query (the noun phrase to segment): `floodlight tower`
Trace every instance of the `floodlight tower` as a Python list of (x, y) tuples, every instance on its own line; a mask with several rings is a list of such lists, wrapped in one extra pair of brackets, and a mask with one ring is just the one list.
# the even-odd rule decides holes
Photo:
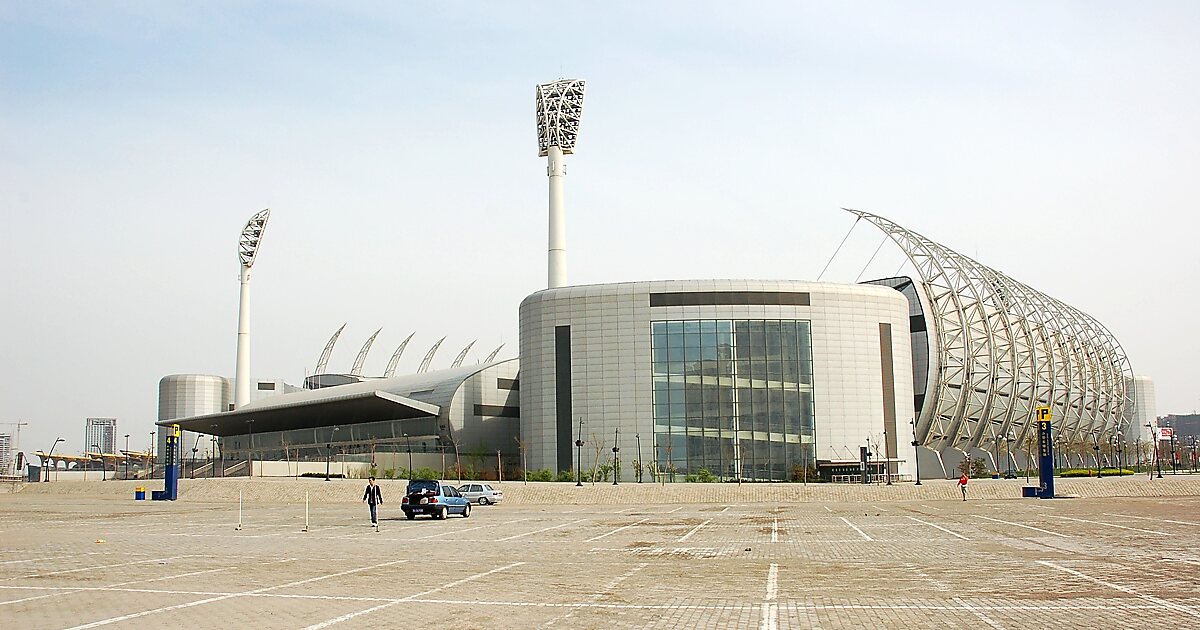
[(574, 153), (584, 102), (585, 81), (576, 79), (562, 79), (536, 86), (536, 102), (539, 157), (548, 157), (549, 199), (548, 288), (566, 286), (566, 237), (565, 212), (563, 201), (564, 155)]
[(250, 341), (249, 318), (250, 288), (250, 270), (255, 261), (270, 213), (269, 209), (264, 209), (251, 217), (242, 231), (239, 243), (240, 275), (240, 290), (236, 362), (234, 407), (239, 409), (250, 402)]

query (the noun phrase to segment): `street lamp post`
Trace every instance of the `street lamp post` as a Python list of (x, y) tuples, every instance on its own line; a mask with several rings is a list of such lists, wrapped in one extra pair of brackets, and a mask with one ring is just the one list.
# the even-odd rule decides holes
[(210, 455), (210, 478), (215, 477), (215, 466), (217, 451), (216, 453), (217, 439), (216, 435), (211, 435), (211, 443), (212, 445)]
[(1013, 466), (1015, 460), (1014, 459), (1012, 451), (1012, 444), (1014, 437), (1010, 432), (1005, 437), (1007, 453), (1006, 470), (1006, 478), (1011, 471), (1013, 479), (1016, 475)]
[(404, 432), (403, 436), (406, 440), (407, 449), (408, 453), (408, 468), (409, 470), (408, 475), (409, 479), (412, 479), (413, 472), (412, 471), (412, 459), (411, 440), (409, 434), (405, 433)]
[(253, 479), (253, 457), (254, 453), (253, 436), (253, 425), (254, 419), (250, 419), (246, 421), (248, 426), (249, 447), (248, 470), (249, 476)]
[(1100, 456), (1099, 435), (1095, 432), (1092, 433), (1094, 443), (1093, 448), (1095, 455), (1097, 470), (1097, 477), (1098, 479), (1102, 477), (1101, 469)]
[(124, 454), (125, 466), (126, 469), (124, 478), (127, 480), (129, 479), (129, 442), (130, 434), (125, 434), (124, 436), (126, 444), (125, 445), (125, 450)]
[(100, 454), (100, 458), (102, 471), (102, 481), (106, 480), (105, 464), (103, 454), (100, 445), (92, 445), (92, 447)]
[(1148, 423), (1144, 426), (1151, 430), (1151, 434), (1154, 442), (1154, 454), (1155, 466), (1157, 470), (1157, 478), (1162, 479), (1161, 463), (1159, 451), (1159, 444), (1158, 435), (1154, 428), (1153, 424)]
[(918, 453), (919, 443), (916, 434), (915, 419), (909, 422), (913, 430), (913, 440), (911, 444), (914, 448), (914, 457), (915, 485), (922, 485), (919, 476), (919, 451)]
[(890, 486), (892, 483), (890, 474), (891, 464), (891, 459), (890, 446), (886, 429), (885, 429), (883, 434), (884, 436), (885, 458), (884, 467), (885, 465), (885, 473), (886, 485)]
[(1175, 445), (1175, 436), (1173, 431), (1170, 440), (1170, 453), (1172, 470), (1172, 474), (1178, 474), (1177, 466), (1178, 462), (1177, 452)]
[(330, 479), (330, 460), (332, 448), (332, 444), (327, 442), (326, 455), (326, 473), (324, 481), (329, 483)]
[[(51, 465), (52, 460), (51, 458), (54, 450), (58, 443), (66, 441), (62, 438), (57, 438), (49, 452), (47, 456), (47, 463)], [(50, 468), (47, 468), (46, 475), (46, 482), (50, 482)]]
[(582, 447), (585, 443), (582, 439), (582, 431), (583, 419), (580, 418), (579, 423), (579, 427), (575, 444), (577, 448), (577, 464), (576, 468), (577, 476), (577, 487), (582, 487), (581, 474), (581, 455)]
[(618, 485), (619, 467), (619, 448), (617, 445), (617, 441), (619, 438), (619, 428), (616, 428), (614, 432), (614, 446), (612, 447), (613, 459), (613, 485)]
[(637, 482), (642, 484), (642, 472), (645, 468), (646, 464), (642, 456), (642, 452), (640, 444), (640, 433), (635, 433), (635, 439), (637, 443), (638, 459), (639, 464), (638, 469)]

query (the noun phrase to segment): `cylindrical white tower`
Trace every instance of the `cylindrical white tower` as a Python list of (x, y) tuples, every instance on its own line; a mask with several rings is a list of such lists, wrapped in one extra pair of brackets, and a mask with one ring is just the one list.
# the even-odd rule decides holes
[(270, 212), (269, 209), (264, 209), (250, 218), (242, 232), (239, 244), (240, 276), (240, 289), (235, 381), (234, 408), (240, 408), (250, 402), (250, 343), (249, 320), (250, 288), (249, 290), (250, 270), (254, 263)]
[(547, 173), (549, 181), (548, 262), (548, 288), (555, 288), (567, 285), (566, 266), (566, 240), (565, 209), (563, 201), (563, 179), (565, 175), (564, 155), (573, 154), (583, 107), (585, 82), (581, 80), (562, 80), (536, 86), (537, 126), (539, 142), (539, 156), (548, 157)]
[(240, 289), (235, 378), (236, 389), (235, 396), (235, 408), (239, 408), (246, 404), (250, 401), (250, 386), (249, 382), (250, 358), (250, 326), (249, 322), (250, 306), (250, 267), (243, 265), (240, 269)]
[(565, 173), (564, 156), (560, 146), (550, 146), (548, 152), (549, 202), (548, 267), (548, 288), (561, 287), (567, 285), (565, 211), (563, 199), (563, 181)]

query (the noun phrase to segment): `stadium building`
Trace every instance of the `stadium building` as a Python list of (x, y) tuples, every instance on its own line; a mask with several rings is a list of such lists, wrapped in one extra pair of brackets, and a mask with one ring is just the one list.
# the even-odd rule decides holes
[[(584, 82), (566, 79), (537, 87), (539, 155), (547, 158), (549, 182), (548, 288), (524, 298), (519, 308), (519, 358), (495, 361), (499, 348), (478, 366), (462, 367), (466, 348), (448, 369), (429, 370), (436, 343), (415, 375), (393, 375), (403, 343), (381, 378), (360, 375), (371, 337), (348, 374), (325, 373), (329, 353), (341, 330), (331, 339), (305, 389), (241, 402), (228, 412), (229, 386), (194, 389), (207, 402), (182, 400), (160, 408), (160, 423), (218, 437), (225, 464), (327, 459), (331, 450), (367, 466), (400, 454), (444, 457), (452, 448), (458, 463), (464, 452), (497, 454), (485, 465), (478, 456), (471, 467), (494, 471), (499, 466), (564, 471), (620, 462), (618, 477), (627, 482), (648, 474), (664, 480), (707, 474), (727, 479), (786, 480), (804, 474), (860, 479), (863, 472), (900, 480), (952, 476), (963, 457), (979, 458), (993, 471), (1027, 467), (1033, 453), (1035, 407), (1050, 407), (1060, 452), (1080, 466), (1093, 456), (1116, 465), (1122, 443), (1149, 439), (1153, 405), (1153, 382), (1136, 376), (1115, 336), (1091, 315), (881, 216), (850, 209), (852, 215), (882, 231), (905, 254), (915, 274), (854, 284), (777, 280), (682, 280), (570, 286), (567, 281), (563, 159), (574, 151), (583, 104)], [(243, 306), (248, 299), (249, 271), (266, 225), (266, 210), (250, 220), (241, 243)], [(249, 373), (249, 313), (239, 310), (238, 375)], [(173, 386), (166, 395), (187, 398), (192, 390)]]

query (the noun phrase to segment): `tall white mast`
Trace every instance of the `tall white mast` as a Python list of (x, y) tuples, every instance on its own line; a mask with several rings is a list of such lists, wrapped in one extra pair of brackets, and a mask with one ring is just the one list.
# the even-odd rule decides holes
[(565, 175), (564, 155), (573, 154), (584, 104), (585, 81), (574, 79), (562, 79), (554, 82), (538, 85), (536, 91), (537, 126), (539, 147), (539, 156), (548, 158), (547, 172), (549, 179), (548, 279), (548, 288), (566, 286), (566, 238), (565, 211), (563, 199), (563, 179)]
[(236, 359), (234, 407), (239, 409), (250, 402), (250, 328), (249, 317), (250, 295), (250, 270), (254, 263), (270, 212), (269, 209), (264, 209), (251, 217), (242, 232), (239, 244), (240, 276), (240, 292)]

